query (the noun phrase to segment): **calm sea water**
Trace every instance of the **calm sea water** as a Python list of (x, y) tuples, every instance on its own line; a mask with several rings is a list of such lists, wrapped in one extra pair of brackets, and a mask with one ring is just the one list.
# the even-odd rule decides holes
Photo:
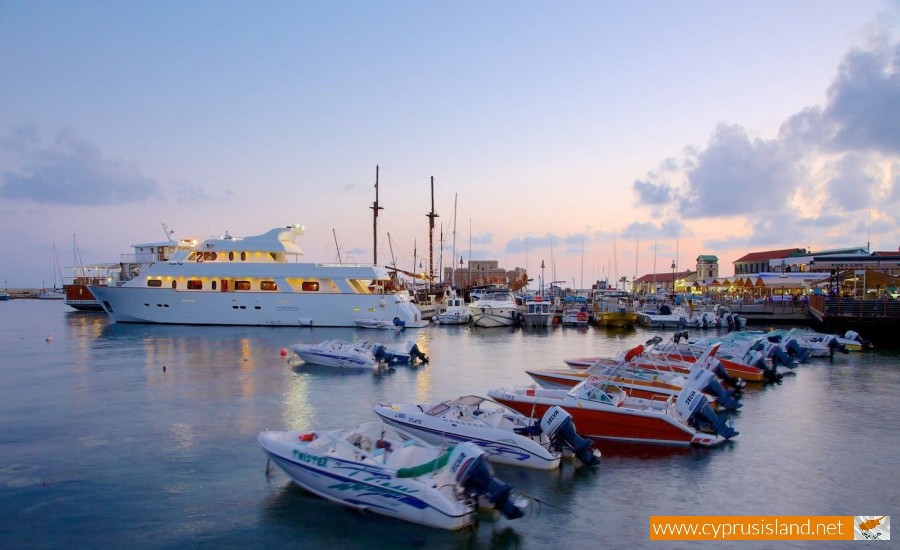
[[(749, 390), (734, 421), (741, 435), (716, 449), (680, 449), (601, 443), (602, 466), (587, 471), (568, 461), (557, 472), (536, 472), (496, 466), (499, 477), (539, 500), (526, 517), (512, 521), (485, 515), (474, 530), (443, 532), (340, 507), (297, 489), (279, 469), (266, 477), (266, 460), (255, 439), (261, 429), (346, 428), (376, 418), (370, 407), (377, 401), (438, 400), (531, 382), (524, 367), (561, 367), (566, 357), (612, 354), (658, 333), (641, 330), (610, 332), (600, 329), (476, 329), (442, 326), (407, 332), (431, 357), (430, 365), (378, 374), (289, 365), (278, 352), (296, 342), (315, 342), (329, 338), (390, 340), (386, 333), (345, 329), (229, 328), (113, 324), (100, 314), (75, 312), (58, 301), (14, 300), (0, 306), (0, 548), (152, 547), (157, 548), (210, 547), (461, 548), (589, 548), (671, 548), (679, 545), (649, 541), (649, 515), (891, 515), (900, 500), (898, 473), (900, 353), (876, 350), (811, 361), (777, 386)], [(812, 547), (815, 543), (779, 543), (779, 546)], [(762, 548), (768, 545), (739, 542), (740, 548)]]

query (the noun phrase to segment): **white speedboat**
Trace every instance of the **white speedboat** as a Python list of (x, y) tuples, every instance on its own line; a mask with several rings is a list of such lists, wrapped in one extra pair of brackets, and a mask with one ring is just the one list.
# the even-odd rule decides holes
[(468, 324), (471, 319), (471, 313), (468, 306), (464, 301), (463, 297), (459, 296), (455, 289), (450, 289), (445, 292), (443, 301), (440, 309), (433, 318), (435, 324), (454, 325), (461, 325)]
[(487, 293), (469, 305), (472, 317), (472, 323), (479, 327), (497, 327), (517, 325), (521, 320), (521, 314), (513, 293), (504, 289)]
[(332, 339), (313, 344), (295, 344), (291, 346), (291, 350), (306, 363), (334, 367), (362, 369), (373, 369), (379, 364), (379, 360), (375, 355), (373, 348), (367, 341), (362, 345), (338, 339)]
[(326, 431), (264, 431), (259, 434), (258, 441), (268, 456), (291, 477), (295, 483), (316, 495), (343, 505), (431, 527), (456, 530), (475, 522), (479, 499), (485, 499), (509, 519), (521, 517), (528, 500), (512, 495), (512, 488), (493, 476), (481, 450), (475, 444), (463, 443), (451, 448), (433, 446), (413, 436), (379, 422), (368, 422), (354, 429)]
[(89, 285), (91, 292), (114, 321), (130, 323), (164, 323), (206, 325), (310, 326), (319, 327), (355, 327), (357, 318), (398, 319), (408, 327), (421, 324), (420, 312), (409, 300), (408, 293), (380, 291), (376, 281), (389, 279), (388, 270), (368, 264), (295, 263), (302, 250), (293, 241), (305, 232), (302, 226), (292, 225), (273, 229), (261, 235), (239, 238), (228, 235), (210, 238), (200, 243), (192, 250), (177, 251), (165, 262), (157, 262), (121, 286)]
[(484, 397), (470, 395), (437, 403), (378, 403), (373, 411), (387, 423), (408, 431), (428, 442), (437, 445), (467, 441), (477, 444), (485, 453), (488, 460), (503, 464), (548, 470), (558, 468), (564, 445), (573, 451), (582, 462), (592, 465), (599, 464), (599, 450), (595, 454), (590, 442), (579, 437), (568, 413), (559, 408), (550, 410), (538, 421)]
[(645, 310), (637, 312), (637, 316), (638, 324), (646, 327), (659, 328), (677, 328), (686, 324), (686, 321), (683, 316), (673, 313), (669, 305), (661, 304), (658, 310)]

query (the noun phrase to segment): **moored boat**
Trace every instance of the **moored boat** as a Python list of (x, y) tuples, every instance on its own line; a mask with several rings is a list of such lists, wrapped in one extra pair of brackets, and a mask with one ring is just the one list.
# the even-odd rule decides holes
[(312, 344), (293, 344), (290, 350), (306, 363), (332, 367), (363, 369), (373, 369), (379, 364), (379, 360), (376, 356), (371, 346), (363, 345), (338, 339), (331, 339)]
[(472, 322), (475, 326), (489, 328), (494, 327), (513, 326), (519, 324), (521, 317), (518, 305), (511, 291), (505, 290), (496, 290), (485, 294), (469, 305), (472, 317)]
[(434, 315), (433, 320), (435, 324), (452, 325), (461, 325), (468, 324), (471, 319), (471, 313), (462, 296), (459, 296), (455, 288), (445, 290), (444, 298), (439, 307), (438, 312)]
[(468, 526), (475, 520), (479, 498), (484, 498), (510, 520), (521, 517), (528, 500), (514, 496), (512, 487), (495, 478), (484, 458), (484, 453), (473, 443), (462, 443), (451, 448), (430, 445), (411, 435), (379, 422), (367, 422), (354, 429), (323, 431), (264, 431), (259, 434), (258, 441), (270, 459), (285, 471), (297, 485), (321, 497), (339, 504), (431, 527), (454, 530)]
[(599, 463), (599, 453), (594, 454), (590, 442), (579, 437), (568, 413), (560, 409), (550, 409), (541, 419), (532, 419), (510, 408), (480, 396), (469, 395), (437, 403), (380, 403), (374, 407), (374, 412), (387, 423), (411, 432), (432, 444), (444, 444), (468, 441), (477, 444), (486, 454), (486, 458), (493, 462), (530, 468), (550, 470), (558, 467), (564, 446), (572, 450), (583, 463), (593, 465)]
[(358, 319), (389, 320), (397, 318), (408, 327), (423, 326), (419, 310), (410, 303), (408, 292), (377, 292), (369, 288), (370, 282), (390, 279), (386, 269), (369, 264), (342, 264), (300, 263), (293, 260), (302, 253), (294, 241), (305, 232), (301, 225), (292, 225), (273, 229), (261, 235), (239, 238), (228, 235), (210, 238), (198, 244), (194, 250), (177, 252), (166, 262), (157, 262), (121, 286), (88, 286), (92, 293), (115, 322), (215, 325), (355, 327)]
[(570, 413), (581, 435), (593, 438), (633, 442), (662, 444), (712, 446), (737, 435), (725, 417), (717, 415), (699, 390), (686, 387), (676, 397), (672, 396), (665, 399), (642, 399), (629, 396), (612, 381), (613, 373), (605, 376), (590, 376), (569, 390), (548, 389), (529, 387), (489, 390), (489, 397), (524, 414), (542, 415), (549, 407), (558, 406)]

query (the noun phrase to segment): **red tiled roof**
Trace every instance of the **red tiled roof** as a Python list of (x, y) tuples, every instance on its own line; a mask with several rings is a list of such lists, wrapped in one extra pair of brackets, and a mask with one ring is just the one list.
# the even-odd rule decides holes
[(734, 263), (745, 262), (757, 262), (775, 259), (787, 258), (801, 249), (797, 248), (790, 248), (792, 249), (787, 249), (749, 253), (735, 261)]
[[(651, 283), (655, 281), (658, 283), (673, 282), (673, 275), (671, 271), (667, 273), (647, 274), (638, 278), (633, 282), (638, 284), (643, 283)], [(689, 270), (685, 272), (677, 272), (675, 279), (679, 279), (684, 278), (693, 273)]]
[(872, 256), (887, 256), (891, 257), (900, 256), (900, 250), (896, 251), (876, 251), (872, 253)]

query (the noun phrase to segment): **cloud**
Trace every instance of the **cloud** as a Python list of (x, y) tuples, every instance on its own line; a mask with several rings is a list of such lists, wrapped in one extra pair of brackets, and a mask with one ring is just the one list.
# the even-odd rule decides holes
[(157, 181), (142, 174), (136, 166), (123, 160), (105, 158), (98, 148), (71, 130), (60, 131), (53, 143), (44, 145), (34, 128), (26, 127), (14, 130), (3, 145), (15, 152), (20, 159), (21, 166), (18, 170), (10, 169), (0, 172), (0, 196), (8, 199), (33, 201), (42, 203), (98, 205), (140, 202), (162, 195), (162, 187)]
[(638, 197), (638, 202), (647, 205), (664, 205), (670, 203), (674, 194), (671, 185), (664, 183), (658, 184), (648, 181), (636, 180), (633, 184), (634, 190)]
[[(719, 123), (706, 146), (686, 148), (681, 159), (667, 158), (632, 185), (638, 204), (646, 207), (653, 218), (699, 220), (722, 218), (744, 221), (745, 235), (721, 235), (704, 243), (712, 249), (771, 246), (778, 247), (818, 241), (822, 236), (840, 241), (860, 239), (859, 213), (869, 208), (878, 209), (890, 234), (897, 235), (897, 207), (900, 203), (900, 163), (895, 159), (900, 152), (900, 43), (894, 35), (893, 22), (884, 17), (869, 28), (864, 46), (846, 53), (828, 87), (825, 105), (809, 106), (786, 118), (774, 140), (750, 135), (741, 125)], [(654, 229), (633, 224), (625, 232), (641, 235)]]
[(685, 218), (700, 218), (746, 214), (766, 210), (791, 197), (801, 179), (792, 158), (773, 140), (751, 139), (741, 126), (720, 124), (717, 128), (707, 148), (699, 153), (695, 160), (697, 165), (687, 171), (687, 184), (678, 200), (679, 210)]
[(870, 197), (876, 194), (879, 183), (884, 177), (878, 165), (873, 163), (866, 155), (851, 153), (841, 157), (835, 164), (836, 175), (826, 182), (827, 195), (829, 208), (850, 212), (873, 206)]

